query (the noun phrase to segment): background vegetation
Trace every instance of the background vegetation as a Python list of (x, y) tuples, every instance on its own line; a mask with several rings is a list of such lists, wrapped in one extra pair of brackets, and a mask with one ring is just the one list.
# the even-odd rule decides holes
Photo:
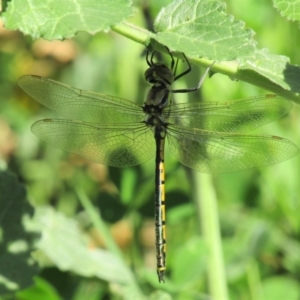
[[(109, 168), (63, 152), (41, 142), (30, 132), (30, 125), (37, 120), (56, 115), (28, 97), (17, 85), (17, 79), (24, 74), (35, 74), (53, 79), (82, 89), (119, 96), (141, 104), (148, 86), (144, 81), (143, 73), (146, 68), (143, 45), (112, 31), (90, 34), (83, 32), (63, 41), (34, 40), (20, 32), (0, 28), (0, 166), (17, 176), (2, 175), (0, 185), (2, 246), (0, 256), (0, 280), (3, 299), (188, 299), (300, 299), (299, 281), (300, 277), (299, 156), (275, 166), (254, 169), (238, 173), (216, 175), (196, 174), (180, 165), (173, 156), (166, 152), (167, 216), (168, 248), (167, 258), (168, 272), (166, 284), (159, 284), (156, 277), (153, 216), (154, 182), (154, 160), (134, 168), (120, 169)], [(270, 53), (290, 57), (292, 65), (299, 65), (299, 23), (286, 20), (268, 1), (254, 0), (227, 0), (226, 12), (256, 32), (255, 38), (259, 48), (268, 48)], [(177, 101), (224, 101), (269, 93), (257, 86), (216, 73), (204, 82), (201, 93), (188, 100), (186, 95), (176, 95)], [(255, 133), (282, 136), (299, 145), (299, 106), (295, 105), (290, 114), (278, 121), (258, 129)], [(136, 10), (129, 21), (144, 28), (169, 1), (150, 1), (135, 1)], [(218, 229), (218, 223), (205, 205), (217, 201), (222, 245), (212, 248), (209, 239)], [(195, 86), (203, 70), (195, 66), (192, 73), (176, 87)], [(39, 266), (29, 259), (30, 253)], [(214, 256), (214, 251), (220, 251), (221, 256)], [(8, 291), (18, 291), (13, 297)], [(208, 64), (204, 59), (198, 64)], [(220, 258), (218, 262), (211, 261)]]

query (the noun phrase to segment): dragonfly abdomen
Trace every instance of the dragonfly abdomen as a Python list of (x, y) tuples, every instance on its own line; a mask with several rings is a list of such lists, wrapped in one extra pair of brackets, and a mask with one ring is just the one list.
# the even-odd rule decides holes
[(164, 278), (166, 267), (166, 225), (165, 202), (165, 177), (164, 154), (164, 147), (165, 143), (166, 129), (158, 126), (155, 129), (156, 153), (155, 176), (155, 219), (156, 241), (157, 268), (157, 271), (159, 282), (164, 282)]

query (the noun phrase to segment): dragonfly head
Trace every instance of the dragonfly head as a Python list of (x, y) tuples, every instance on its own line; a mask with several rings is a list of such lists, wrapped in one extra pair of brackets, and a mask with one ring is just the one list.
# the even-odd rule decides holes
[(150, 83), (155, 85), (155, 84), (167, 86), (172, 84), (174, 80), (174, 75), (171, 69), (165, 64), (161, 62), (156, 62), (158, 63), (153, 63), (145, 72), (144, 77), (145, 75), (145, 80)]

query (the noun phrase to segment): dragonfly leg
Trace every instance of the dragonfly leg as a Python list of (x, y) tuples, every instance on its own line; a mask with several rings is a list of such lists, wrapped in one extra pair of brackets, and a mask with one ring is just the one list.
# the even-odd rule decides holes
[[(214, 65), (215, 61), (205, 70), (204, 74), (201, 77), (199, 82), (197, 86), (195, 87), (184, 89), (171, 90), (172, 93), (186, 93), (195, 91), (199, 90), (208, 74), (211, 69), (212, 66)], [(178, 77), (175, 77), (175, 81), (176, 79)], [(184, 74), (184, 75), (188, 73), (188, 72)]]

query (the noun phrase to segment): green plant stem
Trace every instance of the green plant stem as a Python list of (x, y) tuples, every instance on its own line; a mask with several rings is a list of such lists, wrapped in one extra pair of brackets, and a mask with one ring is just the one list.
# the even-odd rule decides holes
[(88, 214), (92, 222), (96, 229), (100, 232), (102, 237), (103, 237), (104, 243), (109, 251), (113, 253), (119, 257), (122, 258), (122, 254), (119, 248), (113, 239), (106, 225), (100, 216), (100, 212), (97, 211), (94, 207), (91, 202), (86, 195), (81, 189), (76, 189), (76, 192), (79, 198), (80, 202)]
[(208, 276), (210, 296), (214, 299), (223, 300), (228, 299), (228, 295), (225, 272), (225, 268), (224, 264), (220, 231), (217, 203), (216, 195), (214, 189), (211, 175), (194, 172), (195, 180), (196, 184), (195, 189), (195, 201), (199, 218), (200, 216), (202, 227), (202, 231), (208, 250)]
[(150, 43), (150, 38), (155, 35), (145, 29), (132, 24), (127, 22), (123, 22), (123, 23), (112, 26), (111, 29), (116, 32), (130, 39), (146, 46)]
[(259, 299), (264, 299), (262, 289), (260, 278), (259, 268), (257, 263), (254, 259), (250, 259), (248, 263), (246, 272), (247, 276), (247, 278), (250, 294), (252, 300)]

